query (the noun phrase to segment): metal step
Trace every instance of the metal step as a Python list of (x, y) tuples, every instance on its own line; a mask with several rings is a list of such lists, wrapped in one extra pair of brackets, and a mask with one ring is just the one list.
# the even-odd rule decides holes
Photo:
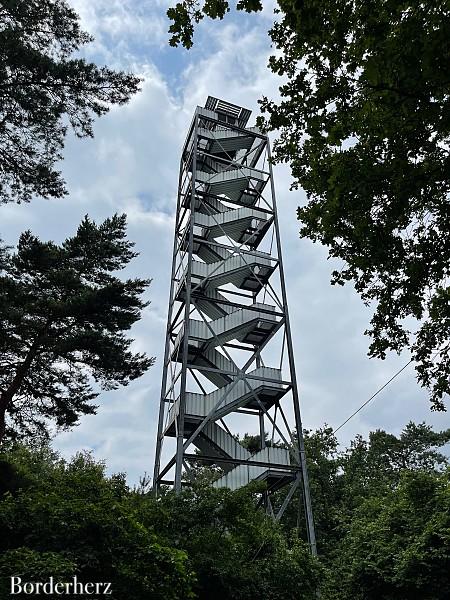
[[(259, 345), (270, 335), (279, 322), (274, 312), (276, 307), (259, 303), (255, 303), (249, 307), (236, 310), (218, 319), (207, 323), (196, 319), (189, 319), (188, 323), (189, 339), (189, 345), (201, 351), (209, 347), (216, 347), (235, 339), (244, 343)], [(185, 334), (185, 325), (183, 324), (174, 341), (174, 353), (182, 345)]]
[(257, 209), (245, 207), (232, 210), (228, 210), (214, 214), (208, 214), (196, 213), (195, 218), (195, 224), (205, 230), (204, 237), (209, 239), (220, 237), (226, 235), (237, 242), (247, 244), (254, 248), (258, 245), (265, 234), (270, 223), (267, 213)]
[[(235, 490), (246, 485), (255, 480), (266, 480), (271, 488), (280, 487), (293, 478), (292, 470), (283, 470), (282, 466), (272, 466), (268, 468), (264, 466), (254, 465), (238, 465), (212, 484), (217, 488), (227, 488)], [(250, 461), (258, 461), (276, 465), (290, 465), (289, 450), (282, 448), (267, 447), (257, 452), (251, 456)]]
[(211, 173), (200, 170), (196, 170), (196, 180), (206, 185), (208, 191), (215, 195), (219, 195), (223, 194), (232, 200), (239, 201), (243, 193), (248, 189), (260, 194), (263, 190), (267, 181), (267, 176), (259, 170), (245, 166), (237, 168), (232, 167), (226, 170), (215, 173)]
[[(238, 254), (229, 254), (228, 258), (208, 263), (192, 260), (191, 267), (192, 287), (199, 285), (204, 289), (219, 287), (226, 284), (232, 284), (240, 289), (255, 292), (259, 292), (270, 277), (276, 267), (276, 262), (268, 258), (268, 254), (260, 252), (250, 253), (242, 252)], [(185, 281), (187, 273), (187, 266), (181, 276), (177, 286), (176, 296), (178, 297), (185, 285)], [(215, 251), (222, 249), (212, 247)]]
[[(206, 424), (193, 443), (202, 453), (213, 458), (210, 460), (205, 460), (206, 465), (214, 463), (214, 458), (241, 460), (249, 460), (251, 456), (250, 452), (239, 443), (234, 436), (230, 435), (227, 431), (215, 422), (211, 421)], [(164, 433), (170, 437), (175, 437), (176, 433), (174, 423), (178, 408), (178, 406), (173, 406), (169, 415), (169, 423)], [(197, 427), (200, 421), (193, 421), (189, 415), (185, 415), (185, 434), (190, 436)], [(220, 466), (227, 472), (233, 469), (235, 465), (232, 462), (228, 463), (220, 461)]]
[(257, 410), (261, 408), (255, 397), (255, 394), (267, 410), (287, 392), (287, 388), (281, 382), (281, 370), (269, 367), (259, 367), (248, 373), (251, 378), (245, 380), (233, 381), (223, 387), (208, 394), (186, 392), (185, 412), (193, 417), (203, 417), (207, 415), (214, 409), (213, 418), (216, 420), (225, 416), (240, 407), (252, 408)]

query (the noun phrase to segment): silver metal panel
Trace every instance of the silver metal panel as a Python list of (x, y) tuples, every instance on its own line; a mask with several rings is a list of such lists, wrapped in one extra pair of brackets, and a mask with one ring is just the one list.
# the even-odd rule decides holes
[[(206, 416), (212, 409), (222, 410), (232, 403), (236, 403), (240, 398), (246, 398), (251, 394), (250, 390), (254, 390), (261, 387), (271, 388), (279, 390), (284, 389), (281, 384), (270, 382), (266, 382), (264, 378), (271, 379), (279, 379), (281, 382), (281, 370), (267, 367), (259, 367), (248, 373), (252, 378), (231, 383), (206, 395), (195, 393), (186, 392), (186, 414), (201, 416)], [(260, 379), (253, 379), (253, 377), (260, 377)]]
[[(190, 340), (195, 339), (200, 340), (204, 342), (208, 341), (214, 346), (224, 343), (233, 339), (242, 339), (252, 327), (259, 326), (261, 322), (277, 322), (277, 318), (275, 314), (257, 311), (258, 308), (268, 311), (275, 311), (275, 306), (255, 303), (251, 308), (239, 309), (234, 311), (229, 314), (208, 323), (195, 319), (189, 319), (189, 336)], [(184, 327), (178, 335), (176, 344), (179, 343), (184, 333)]]
[(272, 464), (283, 464), (287, 466), (290, 464), (289, 451), (283, 448), (278, 448), (268, 447), (253, 454), (249, 460), (268, 463), (268, 467), (259, 466), (239, 465), (222, 477), (213, 483), (214, 487), (219, 488), (226, 487), (235, 490), (248, 484), (255, 479), (260, 479), (267, 475), (270, 469), (271, 474), (278, 472), (282, 478), (290, 473), (283, 471), (276, 467), (270, 466)]
[(229, 210), (218, 214), (210, 215), (198, 213), (196, 216), (196, 225), (209, 229), (209, 237), (220, 237), (225, 234), (235, 239), (239, 239), (249, 227), (257, 228), (262, 228), (267, 221), (267, 214), (262, 211), (256, 209), (244, 207), (233, 210)]
[(227, 456), (234, 459), (244, 460), (248, 460), (251, 456), (250, 452), (243, 447), (237, 442), (236, 438), (227, 432), (215, 422), (208, 422), (204, 429), (204, 434), (210, 438), (223, 452)]

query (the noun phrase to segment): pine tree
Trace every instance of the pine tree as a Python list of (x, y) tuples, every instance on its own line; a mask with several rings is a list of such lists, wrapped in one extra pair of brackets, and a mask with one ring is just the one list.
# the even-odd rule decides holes
[(93, 402), (98, 395), (93, 382), (98, 383), (102, 389), (109, 390), (125, 385), (143, 374), (155, 360), (142, 353), (134, 353), (129, 349), (133, 340), (124, 334), (140, 319), (141, 311), (148, 305), (140, 297), (151, 281), (142, 279), (121, 280), (117, 275), (137, 254), (132, 250), (134, 244), (126, 239), (126, 217), (115, 215), (98, 226), (86, 216), (78, 228), (76, 235), (58, 245), (52, 242), (42, 242), (29, 231), (21, 234), (16, 253), (3, 246), (0, 254), (0, 441), (6, 434), (13, 438), (32, 436), (47, 437), (50, 421), (60, 428), (67, 428), (76, 424), (81, 414), (95, 414), (96, 407)]
[(0, 5), (0, 203), (29, 201), (34, 194), (44, 197), (60, 197), (67, 193), (61, 174), (54, 167), (60, 158), (69, 125), (77, 137), (92, 137), (93, 118), (107, 113), (111, 105), (123, 105), (138, 90), (139, 78), (131, 74), (98, 66), (80, 57), (80, 49), (94, 39), (80, 28), (78, 16), (64, 0), (2, 0)]

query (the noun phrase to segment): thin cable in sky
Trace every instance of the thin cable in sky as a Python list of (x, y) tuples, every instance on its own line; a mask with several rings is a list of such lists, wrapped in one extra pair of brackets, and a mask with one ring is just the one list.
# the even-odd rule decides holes
[(340, 425), (336, 429), (332, 432), (335, 433), (338, 431), (347, 423), (359, 412), (372, 400), (385, 388), (404, 370), (414, 361), (412, 359), (406, 364), (398, 371), (380, 388), (367, 400), (353, 413)]

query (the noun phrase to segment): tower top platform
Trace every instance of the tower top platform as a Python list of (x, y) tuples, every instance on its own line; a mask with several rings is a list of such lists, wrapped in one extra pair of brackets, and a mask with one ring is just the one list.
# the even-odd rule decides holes
[(245, 128), (251, 115), (251, 111), (249, 109), (235, 105), (220, 99), (208, 95), (208, 97), (204, 108), (215, 112), (218, 114), (218, 118), (226, 123), (237, 125), (242, 128)]

